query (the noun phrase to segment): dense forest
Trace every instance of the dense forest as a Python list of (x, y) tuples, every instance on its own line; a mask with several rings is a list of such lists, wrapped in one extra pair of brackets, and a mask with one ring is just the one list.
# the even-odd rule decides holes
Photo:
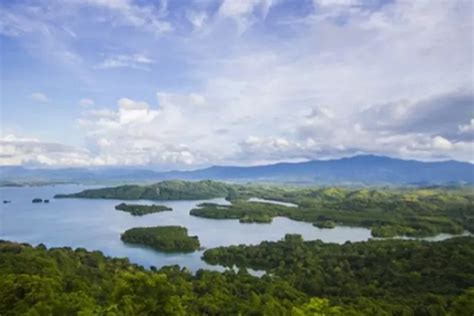
[(377, 241), (342, 245), (324, 244), (320, 242), (304, 242), (297, 236), (289, 235), (280, 243), (263, 243), (259, 246), (220, 248), (206, 252), (207, 260), (229, 265), (234, 264), (264, 268), (270, 273), (260, 278), (251, 276), (243, 268), (237, 273), (232, 270), (223, 273), (200, 270), (194, 274), (175, 266), (146, 270), (142, 267), (129, 263), (127, 259), (107, 258), (97, 251), (89, 252), (84, 249), (33, 247), (23, 244), (0, 241), (0, 315), (229, 315), (432, 315), (471, 316), (474, 311), (474, 238), (468, 237), (433, 243), (414, 241)]
[(459, 315), (474, 313), (474, 237), (460, 237), (438, 242), (411, 241), (405, 240), (374, 240), (367, 242), (336, 244), (327, 244), (320, 241), (303, 241), (300, 235), (286, 235), (283, 241), (275, 242), (264, 242), (256, 246), (235, 246), (215, 248), (205, 251), (204, 258), (208, 263), (264, 270), (276, 280), (285, 280), (292, 286), (310, 296), (328, 298), (332, 303), (341, 305), (349, 310), (354, 309), (370, 316), (380, 309), (399, 315), (445, 315), (450, 308), (461, 300), (471, 301), (464, 306), (464, 311), (458, 311)]
[(58, 194), (54, 198), (95, 198), (101, 199), (142, 200), (186, 200), (207, 199), (227, 196), (229, 191), (230, 186), (224, 183), (211, 181), (207, 180), (203, 181), (193, 182), (177, 180), (169, 180), (150, 185), (126, 185), (115, 187), (85, 190), (81, 192), (72, 194)]
[(159, 251), (172, 252), (191, 252), (199, 249), (200, 244), (197, 236), (188, 236), (188, 232), (186, 228), (178, 226), (159, 226), (157, 227), (140, 227), (132, 228), (124, 232), (121, 236), (122, 241), (133, 244), (137, 244), (147, 246)]
[(134, 216), (140, 216), (144, 215), (149, 214), (166, 211), (172, 211), (172, 208), (162, 205), (151, 205), (131, 204), (121, 203), (115, 206), (115, 210), (120, 210), (126, 212), (127, 212)]
[[(336, 225), (360, 226), (370, 228), (374, 237), (392, 237), (402, 235), (416, 237), (432, 236), (441, 233), (461, 234), (464, 230), (474, 232), (474, 194), (469, 188), (445, 189), (434, 188), (430, 189), (357, 189), (332, 187), (328, 188), (295, 188), (268, 186), (236, 186), (232, 187), (227, 198), (233, 203), (229, 206), (207, 203), (201, 204), (199, 208), (191, 210), (190, 215), (219, 219), (238, 219), (242, 222), (248, 222), (269, 223), (274, 216), (282, 216), (295, 220), (313, 223), (316, 227), (330, 228)], [(248, 202), (250, 197), (254, 197), (298, 204), (297, 208), (258, 202)]]
[(241, 201), (235, 201), (230, 205), (221, 205), (213, 203), (204, 203), (197, 205), (200, 207), (191, 210), (190, 215), (207, 218), (220, 219), (239, 219), (240, 222), (245, 223), (271, 223), (273, 217), (278, 216), (278, 214), (282, 214), (288, 207), (284, 206), (266, 203), (261, 203)]
[(1, 242), (0, 248), (0, 315), (125, 315), (236, 315), (240, 313), (246, 315), (289, 315), (293, 309), (300, 310), (314, 306), (328, 310), (328, 302), (323, 300), (310, 302), (306, 295), (290, 286), (285, 281), (274, 281), (268, 278), (261, 279), (253, 277), (246, 273), (199, 271), (194, 275), (176, 266), (150, 271), (129, 263), (127, 259), (106, 258), (99, 251), (89, 252), (83, 249), (57, 248), (48, 250), (43, 246), (33, 247), (23, 244)]

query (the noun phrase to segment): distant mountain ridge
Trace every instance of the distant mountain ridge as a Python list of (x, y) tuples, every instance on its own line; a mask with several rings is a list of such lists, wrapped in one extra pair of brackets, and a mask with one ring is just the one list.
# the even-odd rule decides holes
[(30, 169), (22, 167), (0, 167), (0, 180), (4, 185), (9, 183), (72, 182), (88, 183), (101, 182), (154, 182), (171, 179), (194, 180), (202, 180), (206, 179), (236, 181), (285, 182), (293, 182), (327, 184), (438, 184), (474, 184), (474, 165), (467, 162), (454, 161), (426, 162), (414, 160), (406, 160), (374, 155), (360, 155), (346, 158), (327, 160), (314, 160), (296, 163), (279, 163), (267, 165), (245, 167), (231, 166), (216, 166), (190, 171), (177, 171), (159, 172), (145, 169), (105, 168)]

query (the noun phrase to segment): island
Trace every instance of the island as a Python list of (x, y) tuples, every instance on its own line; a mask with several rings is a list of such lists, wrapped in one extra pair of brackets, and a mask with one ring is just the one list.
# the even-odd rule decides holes
[(207, 180), (194, 182), (190, 181), (173, 180), (169, 180), (150, 185), (125, 185), (113, 187), (85, 190), (77, 193), (69, 194), (57, 194), (54, 198), (78, 198), (101, 199), (141, 200), (191, 200), (208, 199), (228, 196), (232, 186), (221, 182)]
[(331, 229), (336, 227), (336, 225), (334, 221), (328, 220), (321, 220), (313, 223), (313, 226), (320, 228)]
[[(337, 225), (370, 228), (373, 236), (386, 238), (395, 236), (422, 237), (434, 236), (441, 233), (460, 235), (466, 231), (474, 233), (474, 194), (470, 188), (454, 187), (449, 189), (443, 188), (345, 188), (337, 187), (315, 188), (300, 188), (277, 186), (249, 186), (235, 189), (229, 205), (222, 205), (210, 203), (204, 203), (189, 211), (191, 215), (200, 217), (216, 219), (236, 219), (243, 223), (269, 223), (273, 218), (278, 216), (310, 223), (319, 228), (333, 228)], [(292, 207), (249, 201), (248, 196), (257, 196), (262, 198), (296, 204), (298, 207)]]
[(192, 252), (200, 248), (200, 243), (197, 236), (188, 236), (188, 232), (185, 227), (177, 226), (159, 226), (155, 227), (138, 227), (127, 230), (121, 236), (121, 240), (126, 243), (142, 245), (164, 252)]
[(32, 203), (41, 203), (44, 201), (40, 198), (34, 198), (32, 201)]
[[(356, 187), (301, 187), (286, 185), (254, 184), (233, 184), (214, 181), (185, 181), (171, 180), (143, 186), (133, 185), (87, 190), (78, 193), (56, 196), (56, 198), (92, 198), (134, 200), (182, 200), (224, 198), (229, 201), (229, 205), (205, 203), (190, 211), (190, 215), (213, 219), (234, 219), (244, 223), (271, 223), (274, 217), (285, 217), (293, 220), (307, 222), (321, 228), (331, 228), (337, 225), (371, 228), (373, 237), (392, 237), (397, 236), (420, 237), (434, 236), (441, 233), (458, 235), (467, 232), (474, 233), (474, 193), (471, 186), (435, 187), (424, 188), (412, 187), (403, 188), (387, 187), (374, 188)], [(293, 207), (267, 203), (270, 201), (292, 203)], [(263, 204), (256, 199), (267, 200)]]
[(131, 215), (136, 216), (140, 216), (144, 215), (149, 214), (166, 211), (172, 211), (172, 208), (162, 205), (150, 205), (130, 204), (122, 203), (115, 206), (115, 209), (130, 213)]
[(273, 218), (283, 211), (284, 208), (288, 208), (287, 206), (275, 205), (267, 203), (241, 201), (240, 200), (228, 205), (222, 205), (214, 203), (200, 203), (197, 208), (191, 210), (189, 215), (200, 217), (216, 219), (238, 219), (242, 223), (271, 223)]

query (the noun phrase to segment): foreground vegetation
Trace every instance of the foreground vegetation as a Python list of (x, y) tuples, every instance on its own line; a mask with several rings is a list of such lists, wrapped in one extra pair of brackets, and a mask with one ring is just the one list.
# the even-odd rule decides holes
[(200, 270), (194, 275), (176, 266), (146, 270), (123, 259), (105, 257), (98, 251), (90, 252), (83, 249), (58, 248), (48, 249), (41, 245), (35, 248), (25, 244), (0, 242), (0, 315), (260, 315), (471, 315), (474, 311), (474, 238), (467, 237), (432, 243), (413, 241), (392, 240), (340, 245), (301, 241), (300, 237), (288, 235), (283, 242), (263, 243), (259, 246), (220, 248), (206, 252), (205, 259), (224, 264), (264, 268), (270, 273), (260, 278), (252, 277), (242, 268), (237, 274), (231, 270), (223, 273)]
[(156, 227), (138, 227), (127, 230), (121, 236), (121, 240), (127, 243), (136, 244), (147, 246), (157, 250), (168, 252), (192, 252), (200, 248), (200, 244), (197, 236), (188, 236), (188, 232), (186, 228), (178, 226), (160, 226)]
[(160, 212), (167, 211), (172, 211), (172, 208), (162, 205), (150, 205), (130, 204), (122, 203), (115, 206), (115, 209), (118, 210), (124, 211), (130, 213), (131, 215), (138, 216)]
[[(306, 295), (290, 286), (286, 282), (255, 278), (245, 273), (198, 271), (194, 276), (176, 266), (150, 271), (129, 263), (127, 259), (106, 258), (98, 251), (90, 252), (83, 249), (57, 248), (48, 250), (43, 246), (33, 247), (22, 244), (3, 242), (0, 245), (0, 315), (7, 315), (177, 315), (236, 315), (240, 313), (246, 315), (288, 315), (294, 308), (303, 309), (309, 301)], [(327, 302), (323, 300), (312, 303), (327, 309)]]
[(277, 242), (264, 242), (256, 246), (235, 246), (215, 248), (205, 251), (204, 258), (207, 263), (264, 270), (276, 280), (285, 280), (292, 286), (308, 295), (327, 298), (334, 304), (340, 304), (349, 310), (354, 309), (371, 316), (381, 309), (389, 315), (445, 315), (455, 302), (464, 301), (464, 309), (459, 310), (454, 314), (467, 315), (474, 312), (474, 237), (461, 237), (439, 242), (432, 242), (397, 240), (375, 240), (367, 242), (352, 243), (348, 242), (343, 245), (327, 244), (320, 241), (303, 241), (300, 235), (286, 235), (284, 240)]

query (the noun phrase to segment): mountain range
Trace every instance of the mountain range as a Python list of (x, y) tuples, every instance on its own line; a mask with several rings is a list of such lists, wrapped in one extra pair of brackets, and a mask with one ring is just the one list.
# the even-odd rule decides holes
[(291, 163), (279, 163), (266, 165), (245, 167), (237, 166), (217, 166), (189, 171), (172, 171), (162, 172), (145, 169), (117, 168), (68, 168), (60, 169), (30, 168), (19, 166), (6, 166), (0, 167), (0, 183), (4, 185), (25, 184), (36, 184), (56, 182), (95, 183), (130, 183), (153, 182), (172, 179), (193, 180), (209, 179), (213, 180), (234, 181), (312, 183), (325, 185), (336, 184), (340, 185), (349, 184), (381, 185), (386, 184), (400, 185), (405, 184), (421, 185), (440, 184), (474, 184), (474, 164), (452, 160), (436, 162), (426, 162), (414, 160), (406, 160), (374, 155), (359, 155), (351, 157), (328, 160), (313, 160), (305, 162)]

